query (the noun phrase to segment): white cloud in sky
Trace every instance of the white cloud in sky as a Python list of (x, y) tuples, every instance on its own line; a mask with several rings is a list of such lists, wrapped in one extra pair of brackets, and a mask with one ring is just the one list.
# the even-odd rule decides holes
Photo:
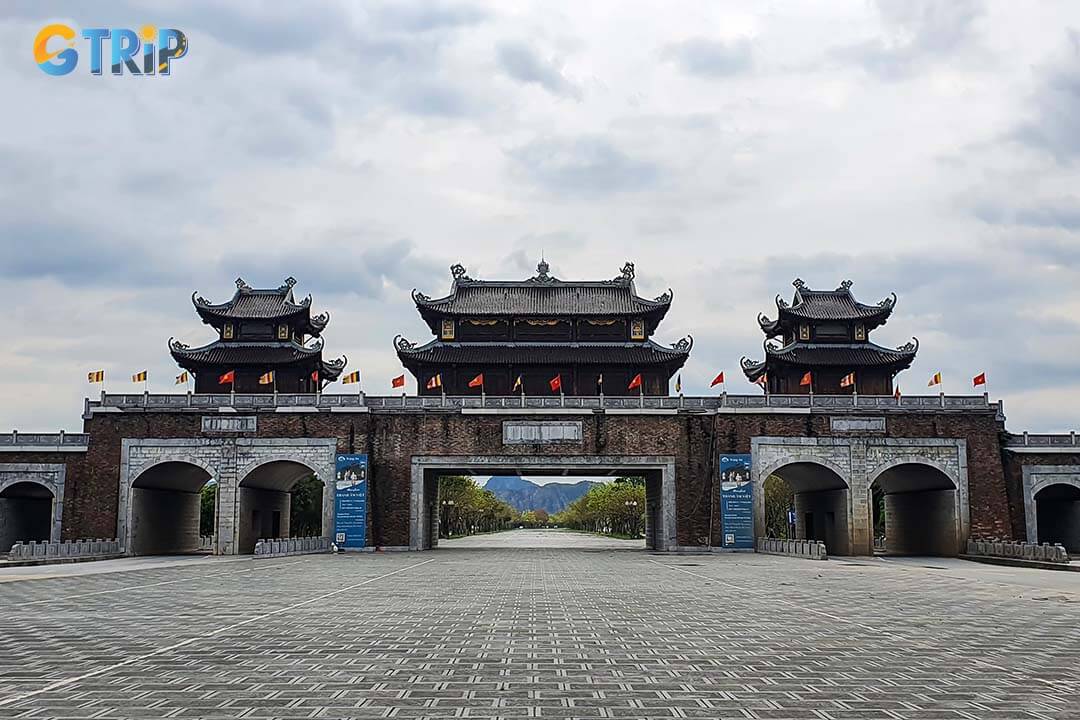
[[(179, 2), (90, 4), (15, 2), (0, 7), (0, 79), (7, 99), (0, 120), (0, 274), (8, 302), (6, 342), (0, 345), (0, 425), (24, 430), (77, 429), (87, 369), (106, 368), (110, 390), (128, 389), (131, 372), (149, 368), (152, 390), (172, 391), (171, 335), (196, 345), (212, 338), (188, 301), (194, 289), (213, 301), (227, 298), (237, 275), (258, 286), (275, 286), (290, 274), (333, 316), (325, 347), (364, 372), (368, 391), (379, 392), (400, 369), (390, 343), (399, 331), (415, 341), (429, 337), (408, 296), (414, 286), (433, 296), (448, 289), (450, 263), (462, 261), (473, 277), (528, 277), (542, 251), (559, 277), (612, 278), (627, 258), (636, 261), (640, 293), (651, 298), (672, 286), (676, 298), (657, 340), (695, 335), (694, 353), (682, 373), (685, 392), (701, 393), (718, 370), (726, 370), (731, 392), (755, 392), (737, 369), (740, 356), (760, 357), (762, 337), (754, 318), (797, 277), (827, 289), (850, 277), (865, 302), (898, 293), (898, 311), (873, 339), (892, 346), (919, 336), (921, 353), (899, 382), (908, 394), (923, 392), (928, 375), (941, 369), (950, 392), (970, 392), (970, 377), (985, 369), (993, 395), (1005, 399), (1010, 429), (1061, 430), (1077, 427), (1075, 404), (1060, 400), (1080, 395), (1080, 194), (1077, 189), (1080, 7), (1074, 3), (865, 2), (807, 3), (435, 3), (415, 1), (376, 3)], [(32, 36), (50, 19), (86, 26), (156, 24), (184, 29), (192, 46), (169, 78), (46, 76), (32, 62)]]

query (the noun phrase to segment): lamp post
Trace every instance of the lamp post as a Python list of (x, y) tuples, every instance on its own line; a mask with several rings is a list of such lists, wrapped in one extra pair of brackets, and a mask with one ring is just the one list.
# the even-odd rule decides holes
[(452, 537), (452, 525), (449, 518), (450, 512), (453, 508), (455, 504), (454, 500), (450, 499), (446, 499), (442, 501), (443, 511), (447, 518), (447, 538)]
[(629, 530), (636, 538), (638, 534), (637, 528), (638, 522), (638, 515), (637, 511), (638, 503), (636, 500), (628, 500), (624, 503), (631, 518)]

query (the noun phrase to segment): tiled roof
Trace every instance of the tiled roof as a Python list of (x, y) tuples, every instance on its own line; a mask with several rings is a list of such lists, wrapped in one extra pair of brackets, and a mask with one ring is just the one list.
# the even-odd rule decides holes
[(230, 342), (216, 341), (203, 347), (191, 348), (175, 340), (169, 340), (170, 352), (178, 364), (185, 369), (197, 369), (201, 366), (250, 367), (272, 367), (313, 360), (321, 363), (321, 372), (325, 380), (334, 380), (346, 364), (343, 359), (327, 361), (322, 360), (322, 342), (316, 342), (313, 346), (305, 347), (293, 342)]
[(824, 321), (834, 320), (843, 321), (861, 320), (871, 329), (885, 323), (895, 306), (896, 296), (892, 295), (876, 305), (868, 305), (858, 302), (850, 291), (851, 281), (845, 279), (837, 290), (811, 290), (800, 280), (796, 279), (793, 283), (796, 289), (790, 305), (777, 295), (776, 302), (779, 317), (774, 321), (763, 315), (759, 315), (759, 323), (764, 331), (770, 336), (781, 334), (785, 319)]
[(852, 368), (895, 366), (897, 370), (909, 367), (918, 350), (917, 340), (900, 348), (890, 349), (871, 343), (845, 343), (831, 344), (795, 343), (779, 348), (766, 345), (766, 361), (742, 360), (743, 370), (751, 380), (756, 380), (769, 364), (777, 362), (806, 368), (821, 367)]
[(455, 265), (451, 269), (454, 279), (450, 295), (435, 300), (415, 291), (413, 296), (418, 308), (443, 314), (460, 315), (544, 316), (565, 315), (641, 315), (659, 313), (661, 318), (670, 305), (672, 296), (670, 291), (651, 301), (637, 296), (633, 284), (634, 271), (632, 263), (625, 264), (621, 275), (611, 280), (597, 281), (564, 281), (549, 275), (547, 263), (540, 262), (537, 276), (523, 281), (486, 281), (470, 279), (461, 265)]
[(253, 289), (241, 279), (236, 279), (237, 289), (232, 299), (225, 303), (217, 304), (211, 303), (195, 293), (192, 297), (193, 304), (204, 321), (217, 326), (222, 320), (239, 319), (256, 319), (277, 320), (299, 315), (305, 316), (307, 323), (300, 331), (317, 336), (325, 327), (330, 319), (327, 313), (312, 317), (310, 313), (311, 295), (298, 302), (294, 301), (293, 288), (297, 281), (290, 276), (281, 287), (273, 289)]
[(569, 344), (547, 343), (448, 343), (436, 340), (421, 346), (413, 346), (400, 338), (396, 340), (398, 356), (406, 366), (413, 363), (477, 365), (493, 364), (506, 365), (595, 365), (599, 364), (639, 366), (669, 364), (680, 366), (686, 361), (693, 343), (690, 339), (681, 341), (672, 347), (663, 347), (651, 341), (640, 343), (577, 343)]

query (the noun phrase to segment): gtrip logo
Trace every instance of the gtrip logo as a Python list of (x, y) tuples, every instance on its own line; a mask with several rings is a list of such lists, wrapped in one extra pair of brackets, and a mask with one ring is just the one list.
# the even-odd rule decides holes
[[(186, 56), (188, 49), (187, 36), (181, 30), (144, 25), (138, 32), (127, 28), (85, 28), (80, 35), (88, 43), (90, 74), (103, 75), (102, 57), (107, 44), (110, 53), (110, 72), (114, 75), (123, 75), (126, 67), (129, 74), (145, 76), (170, 75), (170, 61)], [(53, 76), (67, 75), (76, 69), (80, 56), (76, 48), (76, 39), (79, 35), (73, 27), (60, 23), (44, 26), (36, 36), (33, 48), (35, 62), (42, 71)]]

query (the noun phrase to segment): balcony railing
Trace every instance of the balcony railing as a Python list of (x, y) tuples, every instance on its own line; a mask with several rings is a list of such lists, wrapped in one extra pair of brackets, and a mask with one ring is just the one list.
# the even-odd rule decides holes
[(23, 433), (14, 431), (9, 433), (0, 433), (0, 448), (25, 448), (30, 450), (55, 448), (72, 449), (85, 449), (89, 442), (89, 435), (80, 433), (67, 433), (63, 431), (56, 433)]
[(1019, 448), (1029, 447), (1034, 448), (1061, 448), (1076, 447), (1080, 453), (1080, 445), (1076, 432), (1053, 434), (1034, 434), (1025, 432), (1021, 434), (1008, 434), (1006, 440), (1006, 447)]
[(293, 409), (320, 410), (348, 409), (386, 411), (456, 411), (467, 409), (543, 410), (547, 409), (713, 411), (809, 409), (833, 412), (856, 411), (994, 411), (1001, 417), (1001, 402), (991, 400), (985, 395), (959, 396), (903, 396), (898, 399), (892, 396), (762, 395), (664, 396), (424, 396), (407, 395), (375, 396), (363, 394), (143, 394), (104, 394), (98, 399), (86, 399), (85, 418), (94, 412), (125, 411), (200, 411), (230, 408), (245, 412), (265, 410)]

